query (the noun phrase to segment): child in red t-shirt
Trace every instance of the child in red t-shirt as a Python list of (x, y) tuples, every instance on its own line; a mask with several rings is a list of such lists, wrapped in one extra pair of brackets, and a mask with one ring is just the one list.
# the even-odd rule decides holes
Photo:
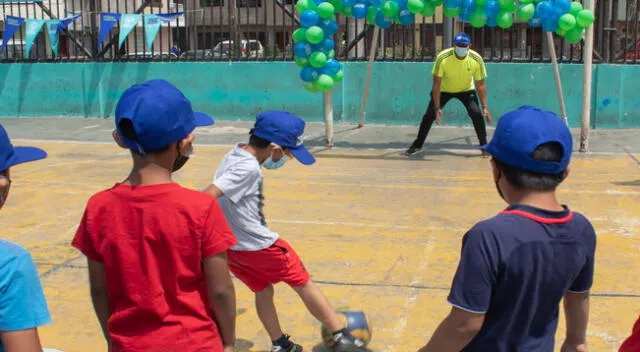
[(129, 88), (123, 93), (116, 108), (114, 138), (119, 146), (132, 150), (133, 167), (128, 177), (122, 182), (90, 198), (72, 244), (88, 257), (89, 275), (93, 305), (111, 352), (145, 351), (164, 352), (230, 352), (234, 350), (236, 310), (235, 294), (227, 263), (226, 252), (236, 241), (215, 198), (204, 193), (187, 189), (173, 182), (171, 175), (185, 164), (192, 152), (195, 126), (213, 125), (212, 117), (192, 111), (191, 104), (177, 88), (163, 80), (152, 80)]
[(639, 317), (634, 325), (631, 336), (628, 337), (620, 347), (619, 352), (640, 352), (640, 319)]

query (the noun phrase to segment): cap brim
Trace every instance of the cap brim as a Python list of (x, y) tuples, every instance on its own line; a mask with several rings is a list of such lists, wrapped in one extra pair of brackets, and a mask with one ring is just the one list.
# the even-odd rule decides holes
[(12, 161), (10, 162), (11, 166), (24, 163), (38, 160), (43, 159), (47, 157), (47, 153), (43, 150), (39, 148), (34, 147), (18, 146), (14, 146), (14, 156)]
[(287, 148), (296, 159), (300, 162), (305, 165), (311, 165), (315, 163), (315, 159), (311, 153), (302, 145), (295, 148)]
[(194, 112), (195, 124), (197, 127), (213, 125), (215, 122), (213, 118), (209, 115), (204, 113), (198, 112)]

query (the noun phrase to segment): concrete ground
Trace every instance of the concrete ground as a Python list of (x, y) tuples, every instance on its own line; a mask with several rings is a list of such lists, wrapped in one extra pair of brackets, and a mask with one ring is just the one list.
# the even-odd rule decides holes
[[(266, 214), (269, 224), (296, 248), (315, 280), (338, 309), (366, 310), (373, 329), (372, 351), (414, 351), (424, 344), (449, 309), (446, 298), (459, 255), (461, 237), (473, 223), (497, 213), (505, 206), (495, 191), (488, 162), (471, 149), (476, 140), (472, 129), (435, 128), (430, 134), (427, 152), (409, 159), (398, 155), (416, 134), (416, 126), (366, 126), (363, 130), (344, 125), (336, 126), (336, 147), (323, 149), (323, 125), (310, 123), (307, 144), (314, 147), (318, 163), (308, 168), (291, 161), (279, 171), (265, 171)], [(50, 158), (11, 169), (14, 180), (10, 198), (1, 215), (0, 237), (27, 247), (37, 264), (54, 322), (39, 331), (45, 346), (68, 352), (107, 351), (89, 297), (85, 258), (69, 245), (89, 195), (125, 178), (131, 163), (127, 152), (110, 143), (111, 119), (59, 119), (0, 119), (17, 145), (33, 144), (47, 149)], [(589, 217), (598, 232), (597, 264), (588, 337), (591, 351), (616, 351), (640, 312), (640, 131), (593, 131), (590, 154), (575, 154), (570, 179), (558, 190), (562, 201)], [(198, 129), (195, 156), (175, 178), (187, 187), (202, 188), (208, 184), (219, 162), (233, 142), (246, 140), (250, 123), (221, 122), (215, 127)], [(309, 350), (319, 351), (320, 328), (288, 286), (280, 284), (276, 289), (281, 321), (288, 332)], [(258, 320), (250, 291), (236, 281), (238, 300), (238, 351), (268, 351), (269, 341)], [(564, 329), (562, 321), (557, 336), (560, 345)]]

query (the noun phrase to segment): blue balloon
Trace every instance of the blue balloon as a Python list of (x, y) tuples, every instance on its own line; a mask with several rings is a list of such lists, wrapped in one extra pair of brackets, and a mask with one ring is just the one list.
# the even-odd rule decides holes
[(319, 16), (315, 11), (311, 10), (305, 10), (300, 16), (299, 20), (302, 27), (307, 28), (317, 25), (320, 20)]
[(368, 0), (368, 1), (370, 5), (375, 7), (379, 9), (382, 5), (385, 2), (382, 0)]
[(322, 68), (322, 73), (329, 75), (333, 75), (337, 73), (342, 69), (342, 65), (337, 61), (333, 59), (331, 59), (327, 61), (327, 62)]
[(497, 20), (495, 16), (490, 16), (492, 17), (488, 17), (486, 21), (486, 25), (491, 28), (497, 27)]
[(494, 17), (499, 13), (500, 9), (498, 2), (495, 0), (488, 0), (485, 5), (484, 7), (485, 13), (488, 17)]
[(366, 17), (367, 13), (367, 6), (363, 4), (357, 4), (353, 6), (352, 11), (352, 15), (357, 19), (362, 19)]
[(459, 19), (464, 22), (469, 22), (470, 20), (471, 12), (467, 11), (461, 11), (459, 15)]
[(320, 3), (328, 2), (325, 0), (313, 0), (316, 4), (317, 5), (322, 4)]
[(414, 23), (415, 19), (415, 15), (412, 13), (407, 9), (404, 9), (399, 11), (398, 15), (398, 19), (401, 24), (406, 25)]
[(314, 52), (313, 48), (311, 44), (305, 41), (301, 42), (299, 42), (295, 44), (293, 49), (294, 53), (295, 56), (301, 58), (306, 58)]
[(376, 16), (375, 22), (377, 26), (381, 28), (382, 29), (386, 29), (390, 27), (393, 23), (393, 19), (389, 17), (385, 17), (380, 11)]
[(529, 25), (533, 27), (537, 27), (541, 25), (542, 24), (542, 20), (539, 18), (534, 17), (527, 21)]
[(544, 20), (552, 17), (553, 9), (553, 8), (550, 2), (546, 0), (541, 2), (537, 5), (535, 13), (535, 17), (539, 18), (542, 20)]
[(325, 38), (319, 45), (319, 49), (324, 52), (328, 52), (334, 49), (335, 45), (335, 43), (333, 39), (331, 38)]
[(408, 0), (396, 0), (397, 4), (398, 4), (400, 9), (406, 9), (407, 7)]
[(305, 82), (311, 82), (315, 80), (319, 75), (316, 69), (310, 66), (307, 66), (303, 67), (300, 73), (300, 78)]
[(554, 0), (553, 3), (554, 7), (558, 9), (561, 15), (563, 15), (569, 12), (569, 11), (571, 4), (570, 0)]
[(550, 32), (554, 32), (557, 28), (557, 20), (555, 21), (551, 19), (546, 19), (542, 21), (542, 27), (543, 31)]
[(444, 0), (444, 5), (445, 7), (450, 9), (457, 8), (461, 6), (461, 0)]
[(319, 27), (323, 29), (325, 36), (330, 36), (334, 34), (338, 31), (338, 25), (336, 21), (331, 19), (326, 19), (328, 20), (322, 20), (318, 25)]
[(475, 10), (475, 0), (462, 0), (461, 7), (463, 12), (465, 11), (471, 13)]
[(343, 3), (345, 7), (351, 7), (356, 4), (356, 1), (354, 0), (342, 0)]

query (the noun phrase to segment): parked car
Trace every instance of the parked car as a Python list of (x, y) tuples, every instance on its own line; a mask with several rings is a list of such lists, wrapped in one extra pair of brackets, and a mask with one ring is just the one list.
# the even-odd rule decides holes
[[(253, 39), (247, 40), (241, 40), (241, 57), (246, 58), (263, 58), (265, 55), (263, 46), (261, 42)], [(227, 58), (233, 54), (231, 49), (235, 42), (231, 40), (226, 40), (218, 43), (213, 49), (213, 56), (217, 58)]]
[(184, 60), (205, 59), (209, 59), (213, 57), (213, 53), (211, 49), (200, 49), (198, 50), (191, 50), (183, 52), (180, 56), (180, 59)]
[(134, 53), (128, 53), (120, 57), (123, 59), (129, 60), (150, 61), (166, 61), (175, 60), (179, 57), (172, 53), (164, 53), (142, 52), (136, 52)]

